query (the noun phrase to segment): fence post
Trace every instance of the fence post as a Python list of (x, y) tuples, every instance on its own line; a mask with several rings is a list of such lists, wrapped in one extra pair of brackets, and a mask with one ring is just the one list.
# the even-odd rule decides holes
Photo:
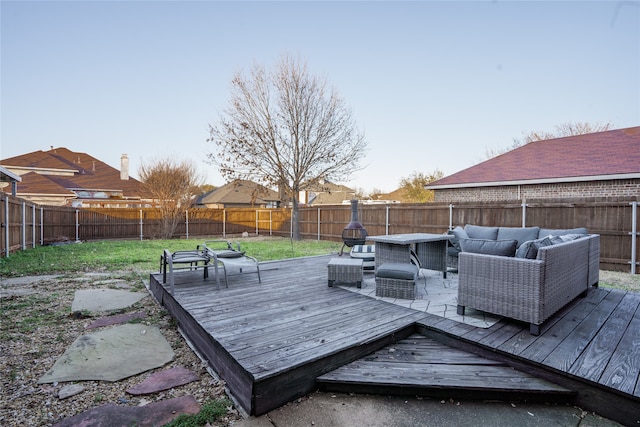
[(8, 195), (5, 195), (4, 199), (5, 203), (5, 225), (4, 223), (5, 229), (5, 253), (4, 255), (8, 258), (10, 253), (9, 249), (9, 245), (10, 239), (9, 240), (10, 225), (9, 210)]
[(317, 240), (320, 241), (321, 231), (321, 218), (320, 220), (321, 215), (320, 208), (317, 208)]
[(142, 242), (143, 238), (143, 211), (144, 210), (140, 209), (140, 239)]
[(22, 203), (22, 222), (21, 226), (22, 244), (22, 250), (26, 250), (26, 203), (24, 200)]
[(385, 227), (385, 235), (388, 235), (389, 233), (389, 215), (390, 207), (387, 203), (386, 208)]
[(635, 201), (630, 203), (632, 206), (632, 220), (631, 243), (631, 274), (636, 274), (636, 263), (637, 251), (636, 242), (638, 234), (637, 229), (637, 208), (639, 202)]
[(43, 216), (44, 210), (42, 206), (40, 208), (40, 245), (43, 246), (44, 244), (44, 225)]
[(452, 230), (453, 228), (452, 223), (453, 209), (454, 205), (452, 204), (450, 204), (449, 207), (449, 230)]
[(522, 226), (523, 228), (526, 227), (526, 208), (528, 205), (526, 204), (526, 200), (524, 197), (522, 200)]
[(75, 241), (78, 242), (79, 240), (79, 210), (76, 209), (75, 212)]
[(188, 210), (189, 209), (185, 210), (185, 222), (186, 238), (188, 241), (189, 237), (189, 223)]
[(223, 209), (223, 238), (226, 238), (226, 209)]
[(34, 203), (32, 206), (32, 248), (36, 248), (36, 207)]

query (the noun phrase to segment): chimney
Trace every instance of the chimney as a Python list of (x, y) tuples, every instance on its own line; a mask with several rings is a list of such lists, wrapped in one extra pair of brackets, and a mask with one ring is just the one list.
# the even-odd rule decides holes
[(124, 153), (121, 157), (121, 169), (120, 176), (121, 180), (128, 180), (129, 178), (129, 162), (128, 155)]

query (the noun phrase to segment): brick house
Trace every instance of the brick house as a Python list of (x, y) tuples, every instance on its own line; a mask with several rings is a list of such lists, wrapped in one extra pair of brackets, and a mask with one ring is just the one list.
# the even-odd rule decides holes
[[(16, 187), (16, 196), (34, 203), (43, 205), (85, 207), (145, 207), (151, 205), (151, 199), (146, 197), (139, 181), (130, 177), (128, 158), (125, 153), (121, 158), (121, 170), (116, 169), (86, 153), (74, 152), (65, 148), (52, 148), (48, 151), (37, 151), (14, 157), (0, 160), (0, 166), (21, 178)], [(0, 181), (0, 190), (9, 193), (12, 187)]]
[(627, 128), (532, 142), (431, 183), (424, 188), (434, 190), (435, 202), (484, 202), (566, 198), (630, 197), (640, 199), (640, 127)]

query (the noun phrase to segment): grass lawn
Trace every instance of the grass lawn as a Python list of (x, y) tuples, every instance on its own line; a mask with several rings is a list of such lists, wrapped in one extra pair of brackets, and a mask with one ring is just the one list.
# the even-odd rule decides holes
[[(5, 277), (68, 273), (80, 271), (114, 271), (125, 270), (150, 272), (159, 270), (159, 261), (164, 248), (173, 251), (194, 249), (206, 240), (219, 240), (220, 238), (203, 239), (159, 240), (108, 240), (56, 246), (43, 246), (13, 253), (7, 258), (0, 258), (0, 276)], [(240, 237), (227, 239), (235, 245), (239, 242), (242, 250), (261, 261), (291, 258), (336, 253), (340, 250), (341, 242), (309, 240), (295, 241), (286, 238), (272, 237)]]

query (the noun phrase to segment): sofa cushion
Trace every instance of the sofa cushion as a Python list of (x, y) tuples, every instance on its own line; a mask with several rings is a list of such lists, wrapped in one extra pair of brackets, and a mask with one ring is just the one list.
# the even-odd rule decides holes
[(384, 263), (377, 268), (375, 273), (376, 277), (387, 278), (399, 279), (406, 280), (416, 280), (419, 272), (419, 268), (415, 264), (401, 263)]
[(522, 245), (524, 242), (538, 239), (538, 236), (540, 229), (539, 227), (500, 227), (498, 231), (497, 240), (510, 240), (514, 239), (518, 241), (518, 247)]
[(543, 238), (549, 235), (557, 236), (569, 234), (576, 234), (587, 235), (588, 233), (586, 228), (582, 227), (583, 228), (563, 229), (547, 229), (543, 228), (539, 230), (538, 238)]
[(493, 227), (479, 226), (468, 224), (464, 228), (464, 229), (470, 239), (478, 239), (493, 240), (497, 240), (498, 231), (498, 227)]
[(462, 252), (467, 252), (491, 255), (505, 256), (514, 257), (518, 241), (513, 239), (507, 240), (472, 239), (460, 239)]
[(536, 239), (527, 241), (520, 245), (516, 251), (516, 257), (520, 258), (533, 259), (537, 258), (538, 251), (540, 247), (549, 246), (555, 244), (550, 235), (542, 239)]

